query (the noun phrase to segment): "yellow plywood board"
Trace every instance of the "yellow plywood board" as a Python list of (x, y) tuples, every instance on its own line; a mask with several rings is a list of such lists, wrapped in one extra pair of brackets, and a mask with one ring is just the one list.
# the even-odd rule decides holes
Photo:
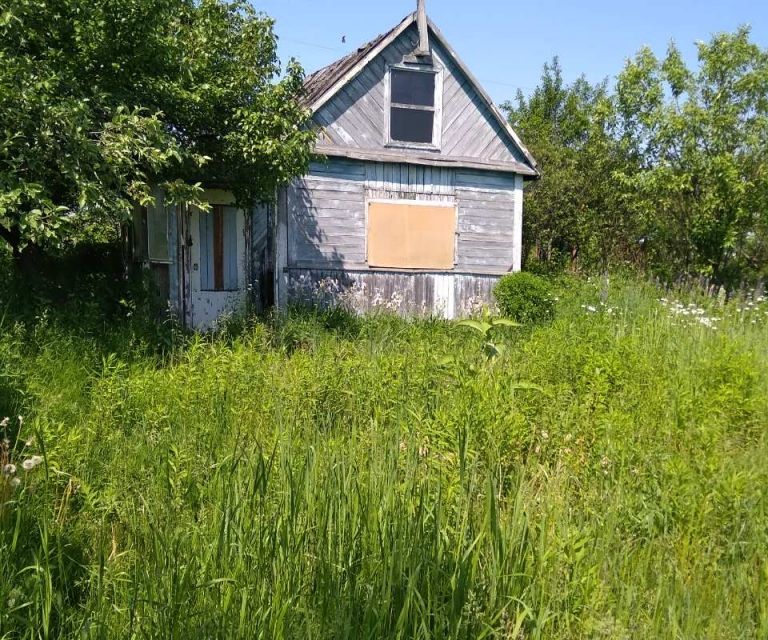
[(398, 202), (370, 202), (368, 210), (368, 262), (371, 267), (414, 269), (453, 269), (454, 265), (456, 222), (456, 206), (411, 204)]

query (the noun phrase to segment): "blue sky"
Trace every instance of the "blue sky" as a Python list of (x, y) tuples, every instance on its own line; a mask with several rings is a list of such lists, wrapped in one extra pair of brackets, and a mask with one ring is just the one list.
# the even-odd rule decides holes
[[(583, 73), (592, 82), (615, 76), (627, 58), (645, 44), (662, 55), (671, 39), (677, 43), (690, 63), (694, 63), (696, 56), (695, 42), (708, 39), (714, 33), (734, 30), (743, 23), (752, 25), (752, 39), (764, 47), (768, 47), (768, 0), (652, 0), (629, 2), (612, 2), (608, 0), (560, 0), (513, 2), (506, 0), (427, 0), (428, 13), (493, 98), (499, 103), (514, 97), (518, 88), (527, 93), (536, 86), (544, 62), (559, 54), (566, 79), (571, 80)], [(253, 6), (276, 19), (276, 31), (280, 39), (280, 53), (283, 63), (293, 56), (310, 72), (333, 61), (395, 25), (416, 6), (416, 0), (383, 0), (376, 2), (349, 0), (252, 0)]]

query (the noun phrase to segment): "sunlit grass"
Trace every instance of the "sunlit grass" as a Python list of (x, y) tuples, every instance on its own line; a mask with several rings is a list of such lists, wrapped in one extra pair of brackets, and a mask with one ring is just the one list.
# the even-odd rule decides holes
[[(660, 292), (635, 282), (561, 282), (556, 321), (546, 326), (492, 329), (501, 355), (489, 361), (483, 348), (488, 337), (444, 321), (408, 322), (385, 316), (363, 320), (339, 313), (297, 314), (282, 322), (253, 322), (215, 338), (186, 338), (164, 353), (128, 326), (114, 326), (108, 336), (66, 329), (51, 318), (20, 326), (4, 323), (0, 340), (0, 414), (25, 418), (16, 446), (17, 466), (34, 454), (47, 460), (13, 489), (0, 521), (0, 638), (64, 637), (268, 638), (768, 638), (768, 306), (757, 298), (728, 302)], [(676, 302), (697, 305), (695, 313), (670, 312)]]

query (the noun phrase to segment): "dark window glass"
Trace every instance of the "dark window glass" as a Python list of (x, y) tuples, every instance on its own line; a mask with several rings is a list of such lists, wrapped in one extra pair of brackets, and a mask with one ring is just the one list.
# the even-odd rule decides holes
[(433, 130), (434, 112), (432, 111), (391, 107), (390, 134), (392, 140), (404, 142), (425, 143), (432, 143)]
[(147, 217), (147, 208), (143, 207), (135, 206), (133, 212), (133, 253), (134, 261), (138, 262), (142, 262), (146, 260), (148, 251)]
[(391, 73), (391, 103), (433, 107), (435, 102), (435, 74), (431, 73), (393, 69)]

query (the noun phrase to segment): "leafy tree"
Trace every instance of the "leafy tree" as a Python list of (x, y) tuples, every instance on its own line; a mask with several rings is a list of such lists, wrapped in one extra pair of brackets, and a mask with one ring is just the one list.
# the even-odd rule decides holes
[(751, 42), (748, 27), (731, 34), (721, 34), (698, 46), (699, 69), (688, 69), (678, 49), (672, 44), (662, 60), (646, 47), (628, 60), (611, 91), (606, 83), (593, 86), (581, 78), (569, 86), (564, 82), (557, 58), (545, 66), (540, 85), (528, 99), (519, 94), (515, 105), (506, 105), (511, 123), (518, 128), (542, 166), (543, 179), (529, 186), (526, 198), (526, 240), (534, 245), (537, 258), (549, 262), (558, 252), (589, 268), (629, 262), (671, 277), (684, 274), (705, 275), (725, 284), (768, 276), (768, 52)]
[(677, 48), (671, 44), (664, 60), (658, 60), (648, 48), (640, 51), (626, 66), (618, 78), (616, 96), (620, 141), (632, 161), (629, 170), (616, 173), (620, 188), (635, 193), (634, 206), (649, 238), (649, 248), (658, 267), (677, 273), (698, 273), (726, 283), (750, 274), (764, 274), (768, 258), (768, 145), (768, 53), (749, 40), (749, 28), (741, 28), (734, 34), (721, 34), (698, 46), (699, 70), (691, 71), (685, 65)]
[(607, 133), (613, 112), (605, 82), (593, 86), (582, 77), (569, 85), (564, 82), (558, 57), (544, 65), (541, 82), (528, 99), (519, 91), (515, 104), (504, 105), (512, 125), (518, 129), (542, 168), (542, 180), (529, 185), (526, 197), (525, 238), (528, 245), (526, 253), (532, 250), (540, 261), (546, 262), (564, 259), (574, 265), (580, 260), (590, 264), (607, 264), (619, 241), (624, 239), (623, 209), (617, 194), (611, 187), (609, 177), (617, 166), (616, 145)]
[(308, 115), (299, 102), (304, 72), (295, 62), (289, 63), (281, 79), (272, 20), (255, 12), (245, 0), (7, 0), (0, 12), (0, 235), (18, 257), (29, 247), (74, 240), (86, 234), (104, 233), (128, 215), (134, 202), (149, 203), (152, 184), (165, 186), (171, 200), (197, 200), (202, 180), (231, 189), (243, 206), (272, 196), (277, 185), (302, 172), (308, 163), (314, 134), (306, 127)]

